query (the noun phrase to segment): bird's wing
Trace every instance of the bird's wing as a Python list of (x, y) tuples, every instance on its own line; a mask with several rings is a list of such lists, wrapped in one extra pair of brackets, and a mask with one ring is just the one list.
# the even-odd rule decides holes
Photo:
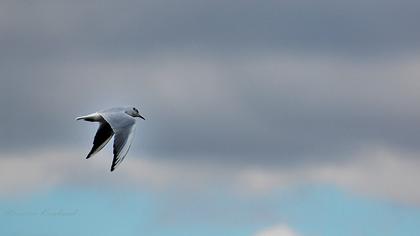
[(91, 150), (87, 156), (86, 159), (90, 158), (92, 156), (101, 150), (109, 141), (112, 137), (114, 133), (110, 125), (105, 121), (99, 125), (99, 126), (97, 131), (93, 142), (93, 146)]
[(123, 129), (118, 130), (115, 134), (114, 140), (113, 151), (113, 162), (111, 167), (111, 171), (113, 171), (123, 160), (127, 154), (130, 148), (135, 135), (135, 130), (136, 126), (135, 123), (130, 126)]
[(116, 111), (118, 112), (105, 112), (101, 113), (104, 119), (108, 122), (112, 129), (115, 135), (114, 138), (113, 152), (114, 156), (112, 165), (110, 170), (112, 171), (119, 165), (127, 154), (130, 148), (132, 142), (134, 138), (136, 120), (132, 117), (123, 112)]

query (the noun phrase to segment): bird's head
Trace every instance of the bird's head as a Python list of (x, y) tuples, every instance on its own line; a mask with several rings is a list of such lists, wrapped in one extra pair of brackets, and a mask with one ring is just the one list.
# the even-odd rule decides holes
[(138, 117), (144, 120), (145, 120), (145, 118), (139, 114), (138, 108), (137, 110), (135, 107), (130, 107), (126, 108), (126, 109), (125, 113), (133, 117)]

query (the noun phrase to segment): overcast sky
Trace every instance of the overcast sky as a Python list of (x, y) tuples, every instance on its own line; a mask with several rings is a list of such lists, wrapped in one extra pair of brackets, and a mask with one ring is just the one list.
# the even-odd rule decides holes
[[(1, 166), (13, 166), (12, 170), (4, 167), (3, 172), (11, 181), (0, 181), (5, 192), (84, 185), (73, 179), (75, 168), (81, 179), (92, 178), (88, 186), (127, 180), (140, 188), (150, 185), (165, 189), (169, 186), (220, 186), (248, 191), (276, 191), (284, 186), (330, 184), (347, 190), (401, 203), (419, 206), (420, 196), (414, 180), (418, 179), (414, 166), (419, 166), (420, 142), (420, 56), (420, 2), (412, 1), (365, 0), (347, 1), (336, 0), (234, 1), (185, 0), (175, 1), (154, 0), (130, 1), (14, 1), (2, 0), (0, 4), (0, 151)], [(97, 162), (85, 162), (83, 158), (90, 148), (96, 124), (74, 121), (75, 117), (111, 107), (134, 104), (147, 119), (138, 123), (137, 134), (131, 152), (120, 167), (122, 174), (113, 179), (107, 175), (112, 153), (108, 148)], [(282, 215), (273, 225), (255, 235), (302, 235), (287, 226), (289, 217)], [(348, 195), (337, 194), (338, 199), (356, 204)], [(396, 224), (396, 232), (403, 228), (403, 224)], [(415, 222), (420, 222), (420, 217), (410, 217)], [(389, 191), (389, 184), (399, 187)], [(215, 168), (220, 176), (213, 178)], [(416, 215), (419, 208), (410, 208)], [(380, 179), (373, 173), (381, 173)], [(358, 218), (352, 215), (348, 221)]]
[(419, 88), (416, 53), (420, 42), (415, 23), (419, 21), (418, 4), (412, 1), (358, 1), (354, 2), (336, 1), (266, 1), (262, 3), (247, 0), (238, 4), (232, 1), (180, 1), (175, 4), (162, 1), (83, 2), (49, 1), (36, 4), (29, 2), (3, 1), (1, 9), (1, 100), (4, 111), (0, 125), (3, 135), (0, 145), (5, 149), (47, 147), (51, 145), (80, 145), (89, 140), (79, 138), (85, 128), (71, 120), (75, 116), (116, 105), (134, 104), (149, 118), (139, 130), (142, 134), (135, 147), (158, 157), (173, 156), (198, 158), (207, 157), (253, 161), (281, 162), (311, 158), (340, 158), (367, 145), (388, 145), (392, 147), (418, 149), (420, 137), (419, 110), (417, 106)]

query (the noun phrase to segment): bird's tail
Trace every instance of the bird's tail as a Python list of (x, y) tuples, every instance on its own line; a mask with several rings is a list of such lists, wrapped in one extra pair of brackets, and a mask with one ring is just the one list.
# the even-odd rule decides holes
[(77, 117), (75, 120), (82, 120), (94, 122), (95, 121), (100, 121), (102, 117), (97, 113), (92, 113), (94, 114), (91, 114), (84, 116)]

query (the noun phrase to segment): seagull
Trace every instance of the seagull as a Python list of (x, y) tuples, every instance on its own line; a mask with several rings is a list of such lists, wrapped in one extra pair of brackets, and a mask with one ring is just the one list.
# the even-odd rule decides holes
[(140, 112), (134, 107), (115, 107), (90, 114), (85, 116), (77, 117), (76, 120), (83, 120), (91, 122), (99, 122), (99, 126), (93, 141), (93, 146), (86, 158), (87, 159), (99, 152), (110, 140), (115, 133), (113, 148), (113, 160), (111, 168), (111, 173), (121, 163), (127, 154), (134, 138), (136, 123), (136, 116), (144, 120), (146, 119), (138, 113)]

